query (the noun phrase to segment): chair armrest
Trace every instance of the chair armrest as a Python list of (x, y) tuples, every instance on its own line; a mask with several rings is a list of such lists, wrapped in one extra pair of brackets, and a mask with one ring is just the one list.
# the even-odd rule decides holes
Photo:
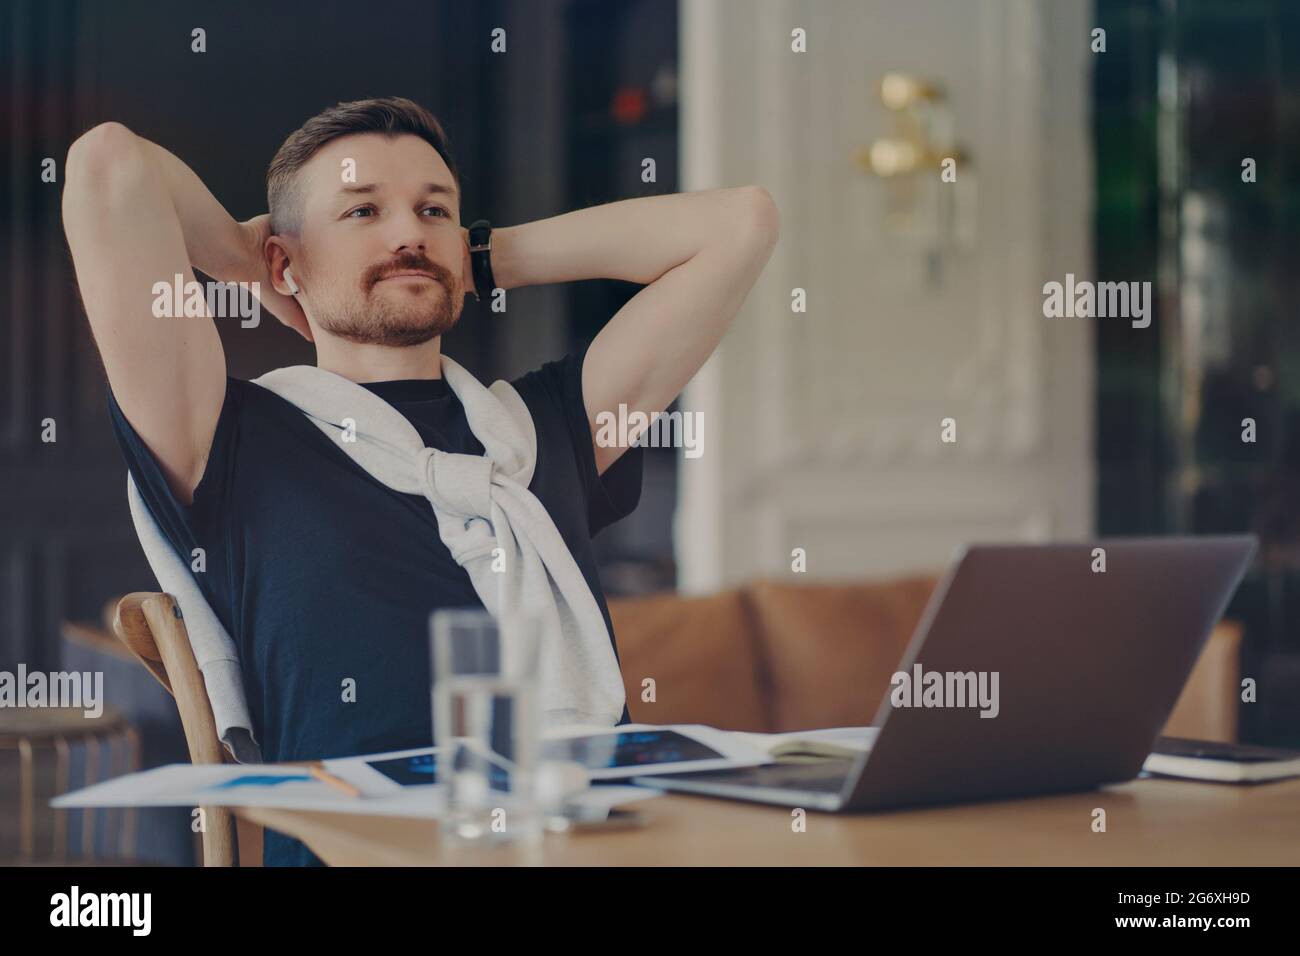
[(134, 592), (124, 596), (117, 602), (112, 618), (112, 631), (122, 643), (169, 692), (175, 695), (160, 652), (143, 609), (143, 602), (147, 599), (162, 596), (156, 592)]

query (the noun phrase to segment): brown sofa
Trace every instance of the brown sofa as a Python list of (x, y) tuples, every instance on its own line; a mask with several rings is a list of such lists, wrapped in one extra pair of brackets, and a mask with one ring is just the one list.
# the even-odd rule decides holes
[[(796, 584), (764, 580), (713, 595), (687, 598), (673, 593), (609, 600), (632, 720), (648, 724), (700, 723), (725, 729), (776, 732), (869, 724), (938, 579), (933, 576), (912, 576), (888, 581)], [(1217, 625), (1164, 731), (1167, 735), (1226, 741), (1237, 740), (1240, 626), (1226, 621)], [(643, 702), (643, 680), (654, 679), (655, 702)]]

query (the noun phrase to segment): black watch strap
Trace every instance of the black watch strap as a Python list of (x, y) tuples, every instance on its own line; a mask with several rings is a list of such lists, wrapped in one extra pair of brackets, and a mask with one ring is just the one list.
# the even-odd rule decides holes
[(485, 219), (480, 219), (471, 224), (468, 229), (469, 248), (476, 299), (481, 300), (490, 295), (495, 286), (491, 265), (491, 223)]

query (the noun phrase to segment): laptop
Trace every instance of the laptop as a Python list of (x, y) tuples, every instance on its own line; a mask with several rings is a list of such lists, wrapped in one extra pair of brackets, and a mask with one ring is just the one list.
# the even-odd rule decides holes
[(868, 749), (857, 758), (777, 763), (757, 767), (634, 778), (634, 782), (666, 790), (836, 812), (878, 810), (1086, 790), (1138, 775), (1213, 629), (1252, 559), (1258, 539), (1248, 535), (1099, 540), (1091, 543), (975, 545), (962, 548), (935, 591), (871, 725), (879, 728)]

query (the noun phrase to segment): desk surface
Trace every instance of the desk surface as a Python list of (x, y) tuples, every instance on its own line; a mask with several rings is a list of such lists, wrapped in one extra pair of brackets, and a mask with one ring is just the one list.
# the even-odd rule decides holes
[[(778, 865), (1300, 865), (1300, 780), (1238, 786), (1147, 778), (1084, 793), (898, 812), (848, 815), (807, 812), (805, 832), (794, 832), (789, 808), (669, 794), (635, 805), (650, 817), (649, 825), (639, 829), (546, 836), (538, 848), (522, 850), (456, 850), (440, 846), (435, 821), (261, 808), (239, 808), (237, 814), (301, 840), (331, 865)], [(1106, 809), (1106, 833), (1092, 832), (1093, 808)]]

